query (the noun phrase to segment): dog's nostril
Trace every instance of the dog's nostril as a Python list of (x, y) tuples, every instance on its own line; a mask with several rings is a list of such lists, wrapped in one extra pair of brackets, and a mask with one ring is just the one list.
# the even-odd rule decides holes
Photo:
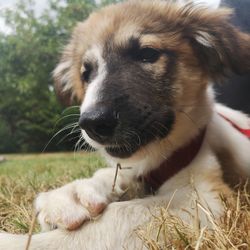
[(89, 137), (99, 142), (104, 142), (113, 136), (116, 127), (118, 122), (117, 123), (117, 118), (113, 115), (114, 113), (102, 108), (100, 108), (90, 112), (86, 112), (81, 115), (79, 122), (79, 126), (83, 129), (85, 130)]

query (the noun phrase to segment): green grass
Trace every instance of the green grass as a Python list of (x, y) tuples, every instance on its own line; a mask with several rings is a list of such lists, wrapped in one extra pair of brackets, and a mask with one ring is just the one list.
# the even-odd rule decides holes
[[(33, 201), (37, 193), (53, 189), (78, 178), (89, 177), (97, 169), (106, 165), (95, 153), (58, 153), (56, 154), (40, 154), (18, 155), (6, 155), (6, 161), (0, 164), (0, 230), (16, 233), (26, 233), (28, 232), (32, 217), (32, 207)], [(35, 231), (39, 230), (38, 224)]]

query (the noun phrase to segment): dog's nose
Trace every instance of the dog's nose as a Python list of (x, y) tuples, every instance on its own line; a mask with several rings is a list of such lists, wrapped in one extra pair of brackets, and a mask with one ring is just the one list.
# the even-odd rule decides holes
[(99, 107), (101, 108), (96, 108), (90, 111), (83, 112), (79, 120), (79, 126), (87, 133), (89, 137), (101, 143), (104, 143), (108, 141), (113, 135), (118, 123), (117, 118), (114, 111), (110, 109), (103, 107)]

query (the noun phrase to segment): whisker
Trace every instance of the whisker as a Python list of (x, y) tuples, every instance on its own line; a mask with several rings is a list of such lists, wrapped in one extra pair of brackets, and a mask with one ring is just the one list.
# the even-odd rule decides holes
[(79, 139), (76, 143), (74, 147), (74, 154), (78, 151), (79, 147), (79, 145), (83, 139), (82, 134)]
[(179, 112), (184, 114), (193, 124), (195, 127), (196, 128), (198, 129), (198, 125), (196, 123), (187, 113), (182, 110), (179, 111)]
[(77, 123), (72, 123), (65, 126), (65, 127), (61, 129), (56, 133), (55, 133), (49, 141), (45, 146), (42, 151), (43, 152), (46, 150), (49, 145), (53, 140), (53, 139), (61, 133), (68, 129), (73, 127), (79, 124)]
[(63, 110), (62, 114), (63, 114), (70, 110), (74, 109), (78, 109), (79, 111), (80, 107), (81, 106), (76, 106), (78, 105), (74, 106), (71, 106)]
[[(79, 129), (75, 130), (76, 127), (74, 127), (71, 131), (62, 138), (57, 144), (58, 145), (63, 141), (69, 136), (73, 134), (78, 133), (78, 136), (74, 137), (75, 138), (79, 137), (79, 136), (81, 129)], [(72, 137), (71, 140), (73, 140)]]
[(83, 147), (87, 146), (86, 150), (87, 148), (87, 152), (90, 148), (89, 144), (84, 140), (82, 140), (82, 144), (80, 146), (78, 150), (80, 151), (84, 148)]
[[(73, 137), (69, 139), (68, 140), (68, 141), (72, 141), (76, 139), (77, 138), (79, 138), (79, 133), (78, 135)], [(79, 130), (78, 132), (80, 132)]]
[[(80, 115), (78, 114), (71, 114), (64, 116), (58, 119), (55, 124), (55, 127), (62, 121), (67, 118), (72, 117), (78, 117), (79, 119)], [(77, 120), (78, 122), (78, 119)]]
[(138, 146), (142, 145), (142, 143), (141, 139), (139, 135), (136, 131), (131, 130), (130, 133), (130, 134), (134, 135), (133, 134), (138, 138), (138, 145), (137, 143)]
[[(170, 147), (173, 148), (174, 146), (170, 140), (169, 141), (168, 136), (165, 136), (163, 135), (161, 130), (154, 126), (152, 127), (157, 130), (157, 131), (160, 135), (164, 136), (164, 139), (165, 140), (166, 140)], [(158, 126), (159, 124), (164, 130), (165, 128), (168, 133), (169, 131), (169, 130), (165, 125), (160, 122), (157, 122)]]

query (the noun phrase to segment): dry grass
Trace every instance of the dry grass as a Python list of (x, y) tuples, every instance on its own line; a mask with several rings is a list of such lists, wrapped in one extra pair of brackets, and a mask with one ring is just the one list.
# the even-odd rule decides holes
[[(22, 155), (7, 156), (7, 161), (0, 164), (0, 230), (15, 233), (28, 233), (32, 218), (32, 203), (36, 194), (42, 191), (57, 187), (74, 179), (90, 176), (98, 167), (103, 167), (104, 163), (94, 154), (48, 154), (44, 155)], [(226, 212), (225, 217), (220, 221), (215, 221), (209, 211), (204, 211), (210, 219), (212, 228), (199, 228), (199, 221), (195, 220), (193, 225), (185, 225), (177, 218), (169, 214), (166, 208), (159, 208), (157, 214), (152, 214), (152, 219), (150, 223), (145, 226), (138, 229), (137, 233), (149, 250), (176, 249), (250, 249), (250, 196), (244, 187), (240, 191), (236, 192), (232, 200), (223, 200)], [(38, 225), (36, 225), (35, 232), (39, 231)]]
[[(33, 201), (37, 193), (61, 186), (64, 184), (76, 179), (90, 176), (96, 169), (104, 166), (104, 164), (94, 153), (90, 154), (82, 154), (78, 153), (74, 154), (66, 153), (60, 154), (24, 155), (7, 155), (6, 157), (7, 161), (0, 164), (0, 231), (4, 231), (14, 233), (28, 233), (32, 218)], [(39, 231), (39, 226), (36, 224), (35, 232)]]
[(151, 250), (174, 249), (241, 249), (250, 249), (250, 194), (248, 193), (245, 185), (243, 188), (238, 188), (238, 191), (230, 199), (230, 201), (222, 198), (226, 213), (224, 217), (220, 220), (215, 220), (210, 212), (197, 202), (197, 207), (205, 213), (210, 223), (210, 227), (201, 227), (199, 222), (196, 217), (191, 225), (184, 224), (179, 218), (175, 217), (168, 213), (167, 209), (163, 208), (159, 208), (156, 215), (153, 214), (151, 222), (137, 231), (138, 236), (142, 239), (147, 248)]

